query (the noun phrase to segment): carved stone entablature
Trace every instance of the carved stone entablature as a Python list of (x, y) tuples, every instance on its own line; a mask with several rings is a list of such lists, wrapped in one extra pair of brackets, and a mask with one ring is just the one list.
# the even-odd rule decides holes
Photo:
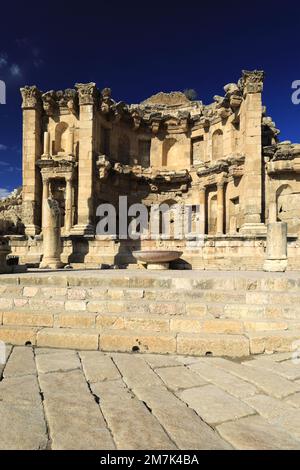
[(263, 116), (262, 121), (262, 134), (265, 139), (273, 144), (275, 144), (278, 140), (277, 136), (280, 134), (280, 130), (276, 128), (276, 125), (272, 118), (268, 116)]
[(69, 159), (62, 159), (58, 160), (50, 159), (46, 160), (42, 159), (36, 162), (36, 164), (40, 169), (43, 180), (45, 178), (53, 178), (57, 177), (66, 178), (67, 175), (73, 174), (77, 167), (77, 163), (73, 160)]
[(43, 107), (44, 110), (48, 116), (52, 116), (60, 112), (65, 108), (67, 112), (71, 112), (72, 114), (77, 115), (78, 113), (78, 95), (75, 89), (67, 89), (65, 90), (54, 91), (52, 90), (47, 92), (42, 95)]
[(73, 89), (66, 89), (66, 90), (58, 92), (57, 93), (58, 100), (58, 104), (60, 108), (68, 108), (69, 111), (73, 114), (77, 115), (78, 111), (78, 93)]
[(191, 181), (191, 176), (188, 170), (167, 170), (148, 168), (143, 168), (139, 165), (132, 166), (128, 165), (124, 165), (120, 163), (115, 163), (113, 169), (115, 172), (120, 174), (129, 175), (134, 178), (140, 180), (150, 183), (151, 181), (153, 184), (166, 183), (187, 183)]
[(79, 105), (91, 105), (96, 104), (98, 96), (98, 91), (95, 83), (91, 82), (91, 83), (84, 84), (80, 83), (75, 84), (75, 87), (78, 92), (79, 101)]
[(41, 107), (41, 93), (36, 86), (26, 86), (20, 89), (20, 90), (22, 97), (22, 108), (25, 109), (40, 109)]
[(111, 99), (111, 89), (109, 88), (104, 88), (101, 92), (101, 103), (100, 108), (103, 114), (108, 114), (110, 111), (111, 106), (115, 103), (115, 101)]
[(241, 155), (232, 155), (234, 156), (229, 156), (225, 159), (222, 159), (210, 165), (203, 166), (197, 170), (198, 177), (203, 177), (214, 174), (225, 173), (232, 176), (241, 176), (243, 173), (243, 165), (245, 161), (245, 156)]
[(96, 166), (98, 170), (98, 174), (100, 179), (105, 179), (108, 175), (112, 167), (112, 165), (108, 159), (106, 155), (102, 154), (104, 155), (99, 155), (96, 161)]
[(263, 85), (265, 74), (263, 71), (253, 70), (255, 71), (249, 71), (245, 70), (241, 73), (243, 73), (242, 77), (239, 82), (239, 85), (244, 94), (244, 95), (252, 93), (261, 93), (263, 90)]
[(48, 116), (50, 116), (54, 114), (57, 110), (56, 92), (53, 90), (47, 92), (42, 95), (43, 107), (44, 110)]
[(263, 153), (266, 163), (266, 167), (268, 174), (284, 173), (289, 172), (300, 173), (300, 144), (293, 144), (289, 141), (285, 141), (274, 145), (263, 148)]
[(160, 126), (161, 120), (157, 119), (153, 119), (151, 123), (151, 129), (153, 133), (153, 134), (157, 134), (159, 130)]
[(136, 107), (131, 113), (131, 114), (133, 121), (133, 128), (134, 130), (138, 130), (140, 127), (142, 119), (142, 115), (140, 111)]

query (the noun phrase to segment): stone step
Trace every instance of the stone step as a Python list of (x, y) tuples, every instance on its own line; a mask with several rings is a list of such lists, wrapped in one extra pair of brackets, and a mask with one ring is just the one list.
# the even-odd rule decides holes
[(76, 328), (74, 329), (94, 328), (98, 330), (112, 330), (141, 331), (181, 333), (184, 332), (193, 333), (204, 333), (241, 334), (248, 332), (277, 331), (281, 331), (289, 329), (296, 329), (300, 327), (300, 322), (280, 320), (258, 320), (251, 318), (242, 320), (236, 319), (232, 320), (230, 319), (214, 318), (207, 315), (202, 317), (182, 315), (154, 315), (130, 312), (110, 313), (91, 313), (79, 311), (54, 313), (56, 312), (35, 311), (22, 309), (13, 309), (15, 310), (0, 312), (0, 324), (7, 326), (51, 327), (56, 328)]
[(70, 287), (139, 288), (146, 288), (175, 289), (222, 290), (239, 291), (261, 291), (300, 292), (300, 278), (297, 273), (286, 273), (288, 274), (254, 272), (250, 274), (248, 273), (231, 272), (229, 277), (227, 273), (218, 272), (212, 273), (208, 271), (178, 271), (171, 271), (166, 274), (156, 274), (140, 272), (131, 272), (126, 270), (114, 271), (102, 271), (96, 270), (92, 275), (91, 271), (58, 272), (42, 272), (33, 273), (31, 272), (20, 274), (1, 275), (0, 284), (2, 286), (12, 285), (17, 286), (51, 286)]
[(47, 328), (41, 328), (1, 325), (0, 330), (0, 340), (10, 344), (22, 345), (30, 344), (42, 347), (93, 350), (129, 352), (143, 352), (167, 354), (174, 353), (182, 355), (203, 356), (207, 355), (220, 356), (239, 357), (266, 352), (291, 352), (295, 350), (295, 342), (300, 338), (300, 331), (267, 332), (241, 335), (237, 334), (187, 333), (174, 334), (170, 333), (158, 333), (142, 331), (103, 330), (99, 332), (95, 329)]

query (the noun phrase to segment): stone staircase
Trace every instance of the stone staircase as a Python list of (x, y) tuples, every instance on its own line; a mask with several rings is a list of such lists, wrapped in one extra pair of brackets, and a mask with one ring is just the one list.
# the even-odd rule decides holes
[(0, 340), (14, 344), (29, 344), (45, 347), (80, 349), (100, 349), (104, 351), (135, 351), (157, 353), (175, 353), (186, 355), (244, 356), (273, 351), (292, 351), (300, 339), (300, 274), (294, 273), (289, 274), (249, 272), (171, 271), (157, 272), (118, 270), (114, 271), (74, 271), (32, 273), (0, 275)]

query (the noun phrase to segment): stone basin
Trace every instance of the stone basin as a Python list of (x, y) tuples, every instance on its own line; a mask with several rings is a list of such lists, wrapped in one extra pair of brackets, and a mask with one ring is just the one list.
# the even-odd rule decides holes
[(169, 269), (169, 262), (179, 259), (182, 254), (182, 251), (170, 250), (142, 250), (140, 251), (134, 251), (132, 254), (136, 259), (142, 263), (147, 264), (147, 269)]

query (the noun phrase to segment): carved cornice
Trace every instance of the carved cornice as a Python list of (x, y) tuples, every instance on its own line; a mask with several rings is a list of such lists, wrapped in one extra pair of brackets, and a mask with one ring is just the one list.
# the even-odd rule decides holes
[(228, 175), (236, 176), (240, 176), (243, 172), (243, 165), (245, 161), (245, 156), (241, 155), (234, 155), (218, 161), (214, 163), (198, 169), (197, 172), (198, 177), (204, 177), (217, 174), (224, 173)]
[(20, 90), (22, 97), (22, 109), (34, 109), (38, 110), (41, 109), (41, 93), (36, 86), (26, 86), (20, 89)]

